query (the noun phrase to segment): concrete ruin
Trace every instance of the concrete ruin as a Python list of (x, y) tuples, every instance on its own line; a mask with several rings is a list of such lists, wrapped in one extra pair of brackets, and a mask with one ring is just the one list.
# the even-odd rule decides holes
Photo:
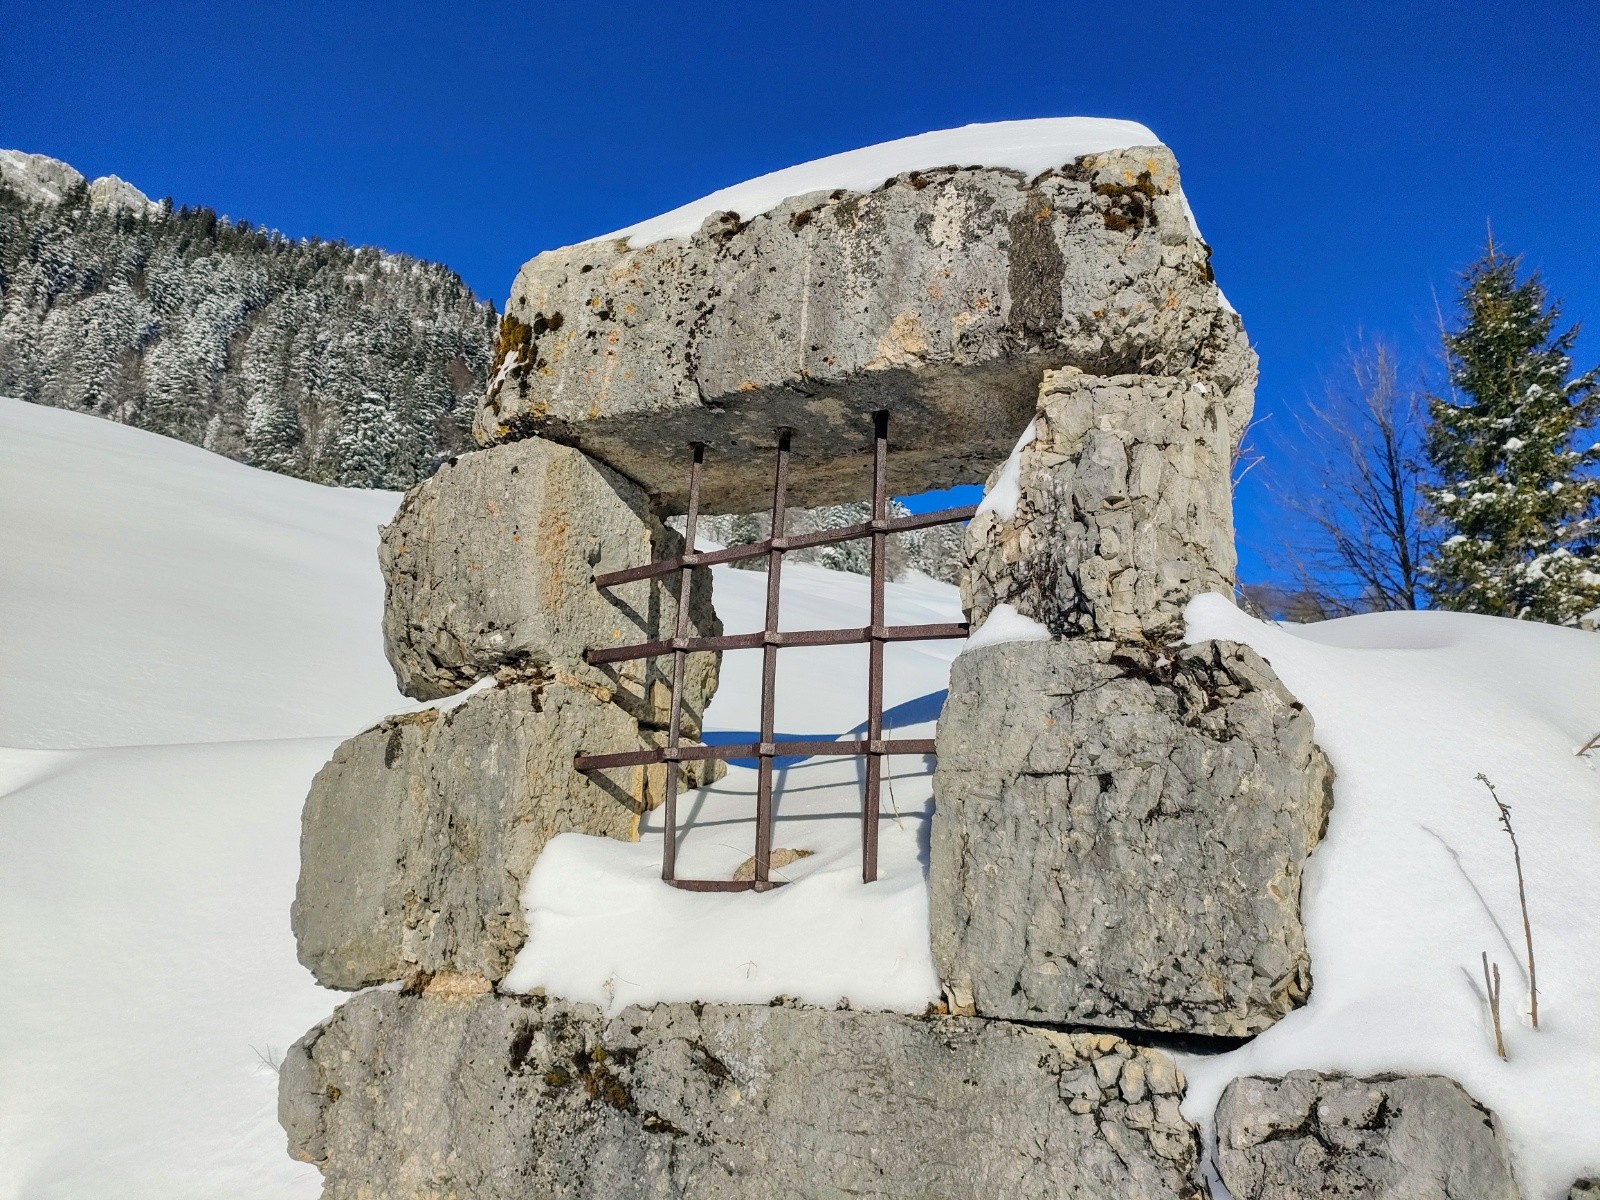
[[(1164, 1054), (1111, 1036), (1029, 1028), (1014, 1021), (1176, 1034), (1253, 1035), (1304, 1000), (1310, 979), (1299, 915), (1299, 874), (1327, 815), (1329, 773), (1307, 716), (1259, 657), (1224, 643), (1176, 650), (1188, 599), (1234, 586), (1228, 458), (1250, 415), (1257, 362), (1217, 286), (1168, 150), (1152, 143), (1074, 153), (1033, 171), (932, 160), (861, 187), (822, 187), (750, 211), (708, 210), (685, 236), (608, 238), (538, 255), (518, 275), (502, 326), (496, 372), (476, 418), (483, 448), (413, 490), (383, 537), (387, 651), (405, 691), (425, 699), (500, 680), (450, 713), (398, 718), (349, 742), (319, 778), (306, 809), (296, 931), (304, 963), (331, 987), (404, 980), (406, 994), (360, 996), (298, 1044), (283, 1075), (283, 1116), (295, 1153), (323, 1167), (329, 1195), (504, 1195), (513, 1179), (552, 1195), (1027, 1194), (1073, 1190), (1188, 1199), (1198, 1194), (1194, 1131), (1176, 1111), (1182, 1079)], [(932, 940), (955, 1016), (666, 1005), (617, 1017), (495, 992), (526, 933), (515, 900), (545, 839), (561, 830), (628, 839), (658, 790), (647, 772), (608, 788), (572, 769), (572, 728), (606, 749), (659, 744), (667, 719), (659, 673), (594, 669), (584, 649), (666, 635), (681, 596), (645, 581), (615, 602), (596, 595), (594, 577), (673, 553), (667, 518), (684, 510), (690, 442), (706, 446), (702, 512), (743, 514), (766, 506), (776, 429), (792, 432), (789, 492), (796, 505), (842, 504), (866, 494), (875, 412), (890, 414), (889, 487), (905, 493), (988, 480), (991, 497), (967, 533), (964, 598), (975, 625), (1005, 605), (1038, 623), (1050, 641), (987, 647), (960, 659), (940, 728), (932, 868)], [(718, 681), (716, 653), (690, 655), (682, 736), (693, 737)], [(1249, 869), (1204, 871), (1205, 911), (1174, 881), (1218, 840)], [(920, 1117), (888, 1153), (858, 1130), (895, 1114), (892, 1093), (916, 1097)], [(699, 579), (688, 617), (700, 634), (720, 629)]]

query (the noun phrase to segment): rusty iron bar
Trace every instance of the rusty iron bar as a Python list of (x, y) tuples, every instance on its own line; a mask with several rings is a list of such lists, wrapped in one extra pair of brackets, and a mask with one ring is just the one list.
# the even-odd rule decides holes
[(750, 633), (679, 639), (664, 639), (617, 648), (588, 651), (587, 661), (596, 665), (664, 656), (682, 649), (687, 652), (753, 649), (770, 645), (778, 648), (811, 647), (865, 643), (875, 639), (884, 641), (945, 640), (965, 638), (969, 632), (968, 624), (955, 623), (897, 626), (873, 626), (801, 631), (755, 631)]
[[(871, 556), (871, 638), (869, 648), (867, 740), (869, 744), (881, 742), (882, 730), (884, 653), (885, 640), (881, 635), (885, 625), (886, 535), (880, 527), (887, 519), (887, 463), (888, 411), (881, 410), (873, 414), (874, 432)], [(884, 757), (869, 748), (865, 755), (865, 781), (863, 801), (862, 856), (862, 876), (864, 884), (876, 881), (881, 778)]]
[(971, 505), (922, 514), (864, 522), (848, 526), (802, 534), (770, 537), (762, 541), (734, 546), (715, 551), (695, 551), (685, 538), (686, 552), (675, 557), (603, 574), (595, 578), (595, 586), (605, 589), (669, 573), (683, 566), (710, 566), (760, 557), (775, 549), (786, 551), (857, 540), (877, 532), (898, 533), (965, 521), (975, 515), (977, 506)]
[[(888, 517), (887, 452), (889, 413), (874, 412), (873, 488), (870, 519), (854, 526), (784, 537), (791, 431), (779, 428), (771, 516), (772, 537), (760, 542), (707, 553), (694, 550), (705, 445), (693, 443), (683, 552), (675, 557), (595, 577), (600, 589), (679, 572), (680, 582), (675, 636), (629, 646), (589, 650), (587, 660), (599, 664), (673, 655), (673, 678), (666, 746), (636, 751), (574, 757), (579, 772), (663, 763), (666, 767), (662, 878), (674, 887), (705, 892), (765, 891), (784, 883), (770, 878), (774, 809), (773, 760), (778, 757), (823, 756), (864, 757), (866, 768), (862, 814), (863, 882), (876, 881), (883, 759), (894, 754), (935, 754), (935, 739), (883, 739), (883, 649), (888, 642), (967, 637), (966, 623), (888, 626), (885, 609), (887, 539), (890, 534), (967, 520), (975, 514), (976, 505), (899, 518)], [(743, 758), (758, 759), (756, 850), (751, 880), (680, 879), (676, 876), (677, 802), (681, 762)], [(854, 644), (869, 645), (867, 737), (847, 740), (805, 739), (775, 742), (776, 651), (785, 647)], [(822, 630), (779, 631), (782, 556), (789, 550), (854, 540), (871, 537), (871, 622), (868, 626)], [(687, 655), (693, 651), (763, 649), (760, 742), (718, 745), (682, 744), (681, 723)], [(763, 556), (769, 557), (764, 629), (752, 633), (711, 637), (689, 637), (689, 615), (693, 568)]]
[[(760, 727), (760, 742), (762, 750), (773, 744), (775, 735), (775, 698), (778, 645), (771, 638), (778, 632), (783, 548), (771, 547), (768, 554), (767, 588), (765, 609)], [(758, 760), (757, 815), (754, 878), (758, 890), (764, 890), (769, 883), (770, 858), (773, 817), (773, 754), (761, 754)], [(778, 533), (783, 530), (786, 516), (786, 495), (791, 436), (791, 430), (779, 429), (770, 528)]]
[[(670, 756), (665, 772), (663, 815), (664, 832), (662, 878), (670, 883), (675, 877), (677, 826), (677, 803), (679, 771), (674, 761), (680, 748), (682, 708), (687, 652), (682, 646), (689, 634), (693, 568), (684, 564), (680, 569), (673, 670), (666, 752)], [(685, 525), (687, 544), (693, 547), (698, 516), (700, 479), (705, 448), (703, 443), (693, 443), (692, 448), (689, 494)], [(649, 683), (647, 670), (645, 688), (648, 697)]]
[(807, 756), (812, 757), (857, 757), (865, 754), (892, 755), (930, 754), (935, 752), (935, 739), (880, 739), (843, 740), (807, 739), (765, 743), (736, 743), (681, 746), (675, 751), (652, 748), (643, 750), (579, 756), (573, 761), (578, 771), (590, 771), (649, 764), (742, 758)]

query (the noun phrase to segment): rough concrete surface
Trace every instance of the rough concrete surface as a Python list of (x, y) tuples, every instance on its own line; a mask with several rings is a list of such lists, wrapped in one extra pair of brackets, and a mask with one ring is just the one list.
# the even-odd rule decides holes
[(939, 727), (930, 871), (930, 915), (935, 963), (957, 1005), (996, 1017), (1228, 1037), (1257, 1034), (1306, 999), (1310, 969), (1300, 917), (1300, 880), (1306, 858), (1322, 835), (1331, 801), (1331, 770), (1314, 741), (1312, 720), (1252, 649), (1213, 641), (1164, 655), (1099, 640), (1004, 642), (968, 650), (957, 659)]
[(609, 1021), (591, 1006), (525, 997), (436, 998), (371, 992), (349, 1002), (292, 1048), (280, 1075), (280, 1113), (293, 1153), (323, 1169), (326, 1200), (373, 1197), (586, 1198), (1101, 1197), (1195, 1200), (1196, 1134), (1178, 1111), (1184, 1083), (1169, 1057), (1107, 1035), (1069, 1034), (996, 1022), (787, 1007), (674, 1004), (628, 1009)]

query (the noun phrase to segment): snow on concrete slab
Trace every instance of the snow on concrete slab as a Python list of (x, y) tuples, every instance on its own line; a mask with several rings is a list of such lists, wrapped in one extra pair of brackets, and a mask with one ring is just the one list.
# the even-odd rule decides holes
[(708, 216), (720, 211), (735, 212), (746, 221), (769, 211), (791, 197), (836, 190), (866, 192), (903, 173), (949, 166), (1010, 169), (1031, 177), (1086, 155), (1134, 147), (1162, 145), (1153, 132), (1137, 122), (1109, 118), (1059, 117), (975, 124), (903, 138), (798, 164), (718, 191), (669, 212), (591, 241), (626, 238), (634, 250), (664, 239), (688, 237), (698, 230)]

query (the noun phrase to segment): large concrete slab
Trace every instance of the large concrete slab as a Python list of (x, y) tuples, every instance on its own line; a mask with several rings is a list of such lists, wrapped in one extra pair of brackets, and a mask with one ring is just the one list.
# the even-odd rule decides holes
[(1210, 252), (1189, 221), (1174, 159), (1166, 147), (1152, 146), (1082, 157), (1031, 178), (1005, 169), (953, 167), (898, 175), (875, 190), (797, 196), (748, 221), (732, 213), (714, 214), (693, 236), (634, 247), (618, 238), (543, 253), (521, 268), (501, 329), (496, 372), (477, 416), (477, 435), (488, 443), (538, 435), (573, 443), (639, 481), (666, 511), (682, 511), (690, 441), (709, 446), (704, 501), (708, 512), (758, 512), (766, 503), (775, 426), (794, 429), (791, 483), (795, 504), (818, 505), (867, 495), (872, 411), (891, 411), (891, 487), (901, 493), (983, 480), (1031, 417), (1044, 370), (1070, 364), (1095, 374), (1194, 374), (1217, 385), (1231, 407), (1230, 428), (1243, 429), (1252, 401), (1256, 358), (1212, 279)]

